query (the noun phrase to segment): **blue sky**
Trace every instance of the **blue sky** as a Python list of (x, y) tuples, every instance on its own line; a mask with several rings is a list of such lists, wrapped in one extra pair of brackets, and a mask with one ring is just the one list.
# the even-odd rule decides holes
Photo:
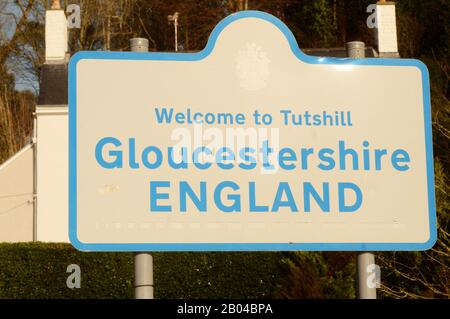
[[(0, 20), (3, 22), (0, 25), (0, 33), (8, 40), (12, 37), (15, 31), (15, 21), (19, 20), (21, 16), (21, 12), (17, 5), (14, 2), (14, 0), (0, 0)], [(16, 79), (15, 84), (16, 90), (30, 90), (37, 93), (38, 85), (37, 79), (31, 74), (20, 70), (23, 65), (22, 65), (16, 69), (18, 70), (13, 70)], [(15, 15), (15, 19), (13, 16), (10, 15)]]

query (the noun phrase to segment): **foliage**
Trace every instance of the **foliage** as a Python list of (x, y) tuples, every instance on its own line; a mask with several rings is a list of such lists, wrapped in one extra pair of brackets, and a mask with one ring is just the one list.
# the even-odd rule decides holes
[(27, 91), (19, 92), (14, 91), (9, 92), (5, 85), (2, 89), (0, 86), (0, 163), (1, 163), (13, 155), (23, 146), (31, 141), (33, 122), (32, 114), (35, 97), (31, 92)]
[(277, 289), (277, 283), (283, 275), (280, 268), (281, 253), (269, 252), (248, 253), (244, 252), (236, 252), (232, 253), (154, 253), (156, 297), (161, 298), (243, 298), (247, 299), (258, 298), (269, 298), (274, 296)]
[[(128, 253), (81, 253), (73, 249), (67, 244), (54, 244), (31, 243), (27, 244), (0, 244), (0, 298), (132, 298), (132, 255)], [(81, 289), (68, 289), (66, 283), (66, 279), (70, 274), (66, 272), (67, 266), (71, 264), (79, 264), (81, 271)]]
[[(67, 244), (31, 243), (0, 244), (0, 298), (133, 298), (133, 253), (93, 253), (79, 252)], [(273, 296), (277, 288), (276, 284), (282, 275), (279, 265), (281, 257), (280, 253), (271, 252), (265, 253), (152, 253), (154, 260), (154, 281), (156, 298), (267, 298)], [(66, 270), (69, 264), (78, 264), (81, 270), (81, 288), (68, 289), (65, 281), (69, 275)]]
[[(279, 298), (312, 298), (317, 297), (340, 298), (354, 298), (354, 253), (298, 253), (262, 252), (258, 253), (242, 252), (229, 253), (153, 253), (155, 298)], [(93, 253), (79, 252), (67, 244), (35, 243), (19, 243), (15, 244), (0, 244), (0, 298), (133, 298), (133, 253)], [(78, 264), (81, 270), (81, 288), (69, 289), (66, 285), (66, 279), (70, 274), (66, 270), (69, 264)]]
[(278, 296), (284, 298), (355, 298), (355, 254), (343, 252), (326, 252), (322, 253), (312, 252), (293, 252), (291, 253), (285, 253), (285, 257), (282, 260), (285, 266), (286, 276), (279, 287)]

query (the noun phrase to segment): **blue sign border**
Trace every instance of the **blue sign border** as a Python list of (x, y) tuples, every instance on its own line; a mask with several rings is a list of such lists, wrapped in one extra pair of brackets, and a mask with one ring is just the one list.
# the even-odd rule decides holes
[[(429, 77), (426, 65), (419, 60), (409, 59), (388, 59), (376, 58), (356, 59), (342, 58), (344, 59), (308, 56), (300, 50), (293, 34), (283, 22), (270, 14), (258, 11), (242, 11), (231, 15), (219, 22), (212, 32), (206, 46), (202, 51), (195, 53), (124, 52), (80, 51), (71, 58), (69, 65), (69, 237), (72, 244), (75, 248), (85, 251), (291, 251), (295, 250), (310, 251), (409, 251), (430, 249), (437, 240), (436, 217), (432, 139)], [(269, 22), (276, 26), (286, 37), (294, 55), (304, 62), (314, 64), (353, 65), (402, 66), (415, 66), (421, 71), (422, 76), (427, 173), (430, 238), (426, 242), (410, 243), (272, 243), (148, 243), (124, 243), (120, 244), (98, 243), (84, 243), (79, 240), (77, 234), (77, 142), (76, 127), (77, 123), (76, 76), (76, 67), (78, 62), (83, 59), (120, 60), (144, 60), (197, 61), (207, 57), (212, 51), (219, 35), (224, 28), (235, 21), (244, 18), (258, 18)]]

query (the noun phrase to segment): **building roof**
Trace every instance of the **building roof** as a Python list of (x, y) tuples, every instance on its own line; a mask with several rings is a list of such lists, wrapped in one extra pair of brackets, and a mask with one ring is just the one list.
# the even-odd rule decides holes
[(38, 99), (38, 105), (68, 105), (68, 71), (66, 63), (50, 64), (45, 63), (41, 68), (40, 89), (40, 93)]

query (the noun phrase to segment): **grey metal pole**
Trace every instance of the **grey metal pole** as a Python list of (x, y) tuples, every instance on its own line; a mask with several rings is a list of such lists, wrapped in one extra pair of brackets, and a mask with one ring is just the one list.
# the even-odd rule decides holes
[[(359, 253), (357, 257), (357, 295), (358, 299), (376, 299), (376, 286), (373, 281), (373, 278), (370, 278), (375, 270), (375, 268), (371, 266), (375, 264), (375, 259), (374, 254), (367, 252)], [(375, 276), (380, 275), (375, 273)], [(375, 277), (374, 279), (377, 280), (379, 279)]]
[(365, 58), (365, 43), (360, 41), (352, 41), (346, 43), (346, 49), (348, 57), (357, 59), (358, 58)]
[[(154, 299), (153, 278), (153, 260), (152, 256), (148, 253), (142, 252), (136, 252), (134, 255), (134, 285), (135, 299)], [(143, 38), (131, 38), (130, 41), (130, 45), (131, 51), (136, 52), (148, 52), (149, 43), (147, 39)]]
[[(374, 254), (366, 252), (362, 253), (359, 253), (357, 257), (357, 297), (360, 299), (376, 299), (376, 286), (369, 284), (370, 279), (371, 271), (369, 266), (375, 264), (375, 259)], [(346, 43), (346, 48), (348, 57), (357, 59), (358, 58), (365, 58), (365, 43), (360, 41), (352, 41)]]
[(144, 38), (131, 38), (130, 41), (130, 47), (131, 51), (136, 52), (148, 52), (149, 47), (149, 43), (148, 39)]
[(135, 276), (134, 281), (134, 285), (135, 299), (154, 299), (153, 278), (153, 258), (149, 253), (139, 252), (134, 253), (134, 272)]

